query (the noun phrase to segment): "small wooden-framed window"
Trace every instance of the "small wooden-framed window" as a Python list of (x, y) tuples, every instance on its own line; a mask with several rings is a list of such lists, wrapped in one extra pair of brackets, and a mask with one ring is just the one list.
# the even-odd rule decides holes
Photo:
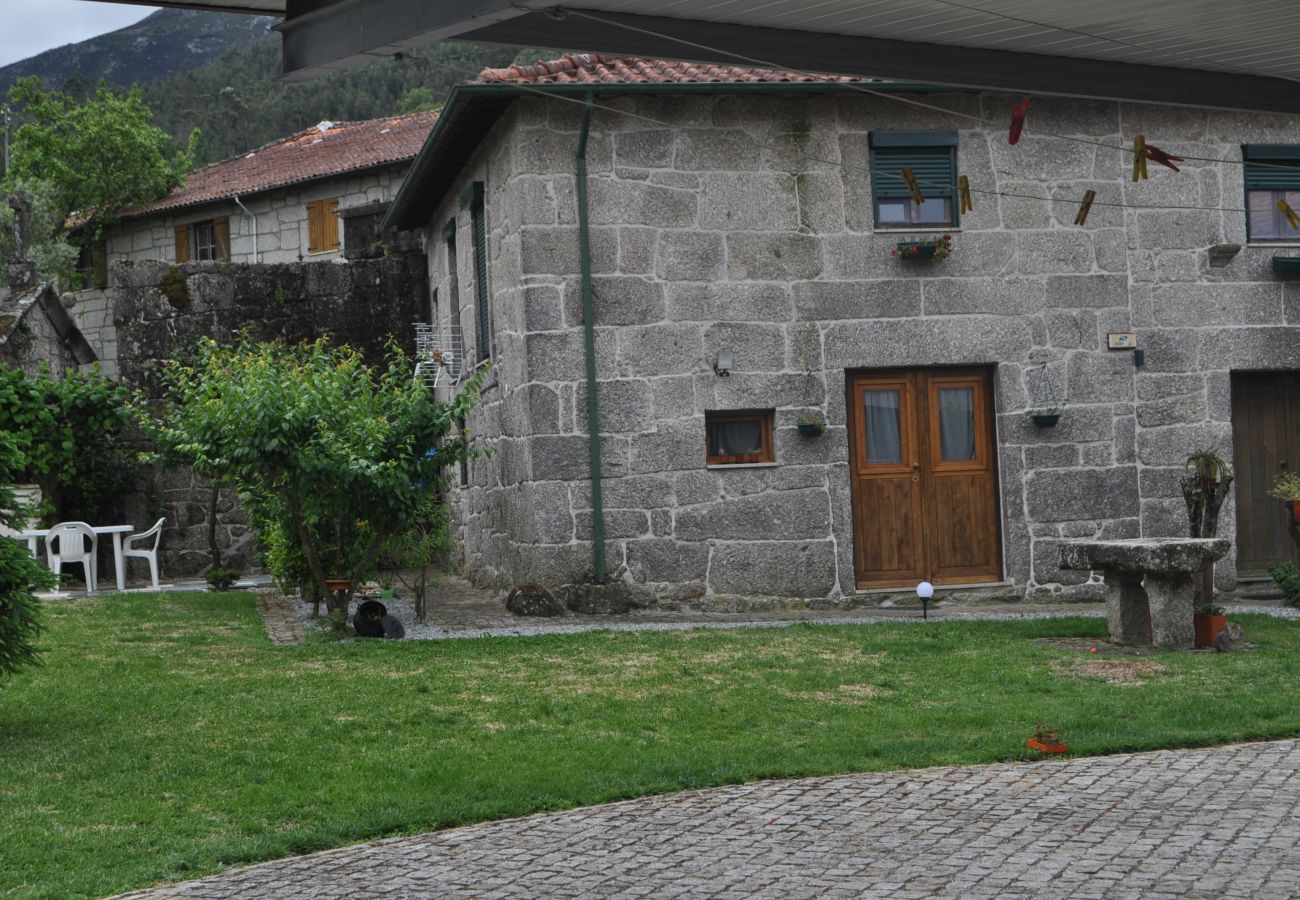
[(312, 203), (307, 205), (309, 238), (308, 243), (308, 252), (313, 254), (337, 251), (340, 247), (339, 233), (338, 198), (330, 198)]
[(756, 410), (706, 411), (707, 465), (742, 465), (774, 462), (773, 437), (774, 410)]
[(175, 226), (175, 250), (176, 260), (179, 264), (194, 261), (230, 261), (230, 234), (228, 217), (220, 217), (215, 219)]
[[(957, 177), (956, 154), (957, 132), (872, 132), (869, 137), (874, 221), (877, 229), (904, 229), (935, 227), (956, 227), (959, 223), (958, 208), (955, 202)], [(904, 168), (910, 169), (923, 195), (923, 202), (917, 203), (901, 173)]]

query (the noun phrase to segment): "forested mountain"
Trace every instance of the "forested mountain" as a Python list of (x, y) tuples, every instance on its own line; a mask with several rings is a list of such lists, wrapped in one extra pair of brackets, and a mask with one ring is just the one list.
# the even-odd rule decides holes
[(51, 86), (78, 96), (92, 90), (101, 77), (113, 85), (127, 87), (134, 83), (145, 83), (206, 64), (232, 48), (246, 45), (255, 38), (266, 35), (274, 22), (273, 18), (168, 9), (159, 11), (130, 26), (77, 43), (65, 45), (0, 68), (0, 94), (4, 94), (17, 78), (30, 75), (41, 77)]
[(416, 51), (399, 60), (384, 60), (337, 72), (321, 79), (297, 83), (277, 82), (281, 62), (279, 35), (270, 34), (229, 52), (204, 67), (165, 78), (144, 87), (144, 99), (155, 113), (155, 122), (178, 139), (197, 126), (201, 132), (198, 162), (209, 162), (242, 153), (325, 120), (346, 121), (384, 117), (442, 101), (456, 82), (473, 78), (483, 67), (508, 65), (515, 56), (516, 49), (465, 43), (443, 43)]
[(394, 60), (384, 60), (337, 72), (323, 79), (299, 83), (280, 82), (280, 37), (268, 29), (275, 19), (232, 14), (163, 10), (128, 28), (53, 50), (0, 69), (0, 89), (6, 90), (19, 76), (38, 75), (51, 87), (79, 97), (91, 91), (101, 76), (116, 86), (139, 83), (156, 122), (182, 145), (194, 127), (202, 132), (195, 164), (204, 164), (244, 152), (326, 120), (343, 121), (376, 118), (414, 110), (442, 101), (456, 82), (475, 77), (483, 67), (509, 65), (519, 54), (532, 61), (546, 52), (464, 43), (444, 43), (424, 48)]

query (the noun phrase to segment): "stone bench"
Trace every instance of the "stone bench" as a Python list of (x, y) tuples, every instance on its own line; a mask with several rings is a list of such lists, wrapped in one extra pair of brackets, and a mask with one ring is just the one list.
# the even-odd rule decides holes
[(1060, 544), (1060, 567), (1064, 569), (1099, 571), (1103, 573), (1107, 589), (1107, 608), (1110, 639), (1116, 643), (1130, 645), (1152, 645), (1161, 649), (1191, 649), (1194, 645), (1193, 603), (1194, 593), (1193, 575), (1228, 553), (1230, 542), (1222, 538), (1147, 538), (1120, 540), (1074, 540)]

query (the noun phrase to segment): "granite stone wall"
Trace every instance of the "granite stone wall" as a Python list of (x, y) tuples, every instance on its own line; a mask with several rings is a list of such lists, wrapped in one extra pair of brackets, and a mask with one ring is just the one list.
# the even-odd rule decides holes
[[(109, 229), (107, 239), (109, 263), (150, 260), (176, 262), (174, 227), (224, 216), (230, 217), (231, 262), (270, 264), (328, 260), (341, 257), (342, 250), (310, 254), (306, 205), (319, 200), (337, 198), (340, 210), (393, 198), (401, 184), (407, 166), (400, 165), (370, 172), (346, 176), (243, 197), (243, 204), (256, 220), (257, 252), (254, 256), (253, 219), (230, 200), (121, 223)], [(340, 221), (340, 241), (344, 231)]]
[[(1177, 481), (1186, 452), (1212, 445), (1231, 458), (1230, 372), (1300, 368), (1300, 295), (1269, 272), (1273, 247), (1245, 247), (1225, 268), (1210, 267), (1207, 251), (1213, 243), (1246, 243), (1241, 167), (1189, 159), (1179, 174), (1151, 164), (1150, 180), (1132, 184), (1127, 153), (1040, 135), (1047, 132), (1129, 147), (1136, 132), (1175, 155), (1239, 160), (1241, 142), (1300, 143), (1300, 122), (1293, 117), (1065, 99), (1035, 100), (1032, 134), (1009, 147), (1004, 127), (986, 129), (968, 115), (1006, 123), (1014, 97), (971, 94), (924, 95), (951, 114), (854, 94), (676, 96), (605, 99), (594, 115), (588, 153), (595, 324), (608, 558), (622, 576), (663, 589), (837, 599), (855, 591), (845, 401), (846, 372), (864, 369), (982, 364), (994, 370), (1004, 572), (1016, 594), (1095, 595), (1086, 573), (1063, 571), (1055, 563), (1061, 538), (1177, 534), (1186, 528)], [(574, 104), (529, 98), (516, 101), (433, 218), (427, 233), (431, 281), (474, 345), (472, 246), (456, 196), (472, 179), (486, 182), (495, 375), (471, 429), (496, 445), (496, 455), (476, 461), (456, 499), (466, 569), (485, 582), (558, 584), (590, 576), (592, 535), (574, 169), (580, 111)], [(904, 263), (887, 252), (897, 240), (926, 233), (874, 230), (867, 154), (870, 131), (958, 130), (959, 171), (977, 188), (1044, 199), (979, 194), (953, 235), (954, 255), (939, 263)], [(724, 470), (705, 466), (705, 410), (775, 408), (775, 466)], [(809, 408), (823, 410), (830, 428), (817, 440), (798, 435), (793, 420)], [(1027, 410), (1063, 399), (1069, 407), (1055, 428), (1034, 427)], [(1107, 349), (1107, 332), (1135, 331), (1146, 361)], [(459, 225), (458, 258), (449, 267), (441, 232), (452, 215)], [(736, 369), (724, 380), (711, 370), (720, 349), (733, 351)], [(1085, 227), (1072, 225), (1085, 190), (1098, 192)], [(1235, 580), (1231, 555), (1217, 570), (1221, 587)], [(1220, 532), (1232, 537), (1236, 522), (1229, 503)], [(459, 302), (449, 304), (453, 268)], [(1217, 209), (1141, 209), (1143, 205)]]
[[(109, 295), (113, 304), (121, 378), (131, 386), (149, 388), (148, 368), (189, 349), (200, 336), (227, 340), (244, 327), (260, 339), (293, 342), (324, 336), (356, 346), (377, 362), (391, 334), (408, 353), (414, 351), (411, 323), (428, 319), (428, 292), (425, 257), (417, 252), (357, 262), (262, 265), (195, 263), (177, 266), (156, 262), (126, 262), (113, 265)], [(171, 579), (198, 574), (209, 567), (208, 532), (212, 498), (210, 483), (186, 468), (158, 471), (138, 496), (131, 499), (132, 520), (151, 523), (159, 516), (168, 516), (159, 554), (164, 576)], [(225, 562), (247, 569), (255, 564), (256, 543), (246, 515), (231, 492), (223, 491), (216, 504), (217, 542)]]

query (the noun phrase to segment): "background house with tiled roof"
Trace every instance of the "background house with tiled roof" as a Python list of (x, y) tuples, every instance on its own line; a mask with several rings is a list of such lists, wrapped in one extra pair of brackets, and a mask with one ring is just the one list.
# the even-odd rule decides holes
[(165, 197), (124, 213), (106, 235), (107, 263), (125, 259), (153, 259), (173, 262), (216, 261), (270, 263), (332, 258), (349, 249), (341, 219), (361, 207), (371, 214), (385, 209), (439, 114), (434, 111), (365, 122), (324, 123), (250, 152), (191, 172), (185, 184)]
[[(387, 218), (395, 228), (424, 228), (434, 315), (443, 340), (475, 365), (492, 359), (492, 381), (469, 429), (492, 440), (497, 452), (473, 461), (452, 494), (467, 572), (484, 582), (554, 586), (608, 576), (667, 602), (761, 593), (846, 603), (863, 591), (909, 589), (919, 581), (1040, 597), (1100, 594), (1101, 584), (1057, 564), (1062, 538), (1185, 535), (1188, 521), (1178, 482), (1188, 452), (1217, 446), (1238, 476), (1219, 528), (1235, 547), (1217, 569), (1220, 586), (1262, 576), (1268, 563), (1295, 557), (1280, 503), (1266, 496), (1273, 476), (1300, 453), (1300, 304), (1272, 267), (1298, 241), (1275, 205), (1300, 183), (1300, 120), (1283, 115), (1035, 96), (1023, 138), (1011, 145), (1008, 126), (1021, 96), (676, 62), (573, 56), (494, 71), (454, 90)], [(1136, 135), (1181, 159), (1178, 172), (1149, 161), (1149, 179), (1130, 178)], [(825, 432), (804, 435), (798, 422), (821, 415)], [(957, 190), (962, 175), (970, 182), (970, 209)]]

